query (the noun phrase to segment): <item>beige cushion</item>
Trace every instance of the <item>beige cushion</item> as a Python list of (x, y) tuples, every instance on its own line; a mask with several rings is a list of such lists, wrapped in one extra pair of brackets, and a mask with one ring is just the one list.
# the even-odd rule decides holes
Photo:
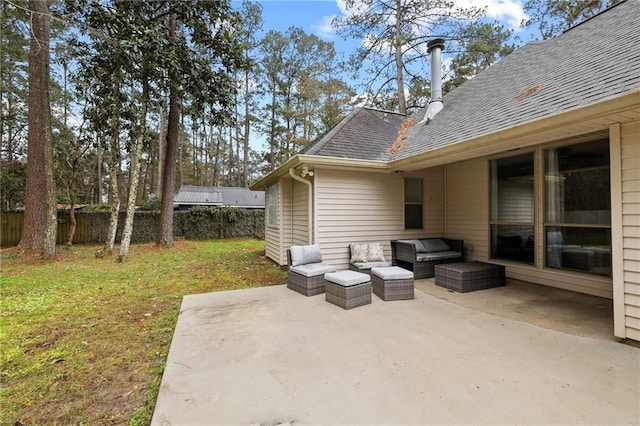
[(383, 248), (380, 244), (380, 243), (375, 242), (377, 243), (370, 243), (369, 245), (369, 249), (367, 258), (366, 262), (383, 262), (385, 261)]
[(367, 262), (368, 255), (369, 251), (369, 248), (367, 244), (363, 244), (353, 243), (351, 246), (351, 263), (362, 262)]
[(351, 258), (349, 262), (354, 264), (357, 263), (385, 262), (383, 246), (378, 242), (373, 243), (354, 243), (350, 244)]

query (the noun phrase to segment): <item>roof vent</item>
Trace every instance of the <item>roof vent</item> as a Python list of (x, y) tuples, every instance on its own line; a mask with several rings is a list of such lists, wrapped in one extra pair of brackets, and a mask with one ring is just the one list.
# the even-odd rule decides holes
[(444, 39), (440, 38), (431, 40), (427, 44), (427, 50), (431, 57), (431, 97), (422, 123), (428, 123), (437, 113), (443, 109), (442, 92), (442, 50), (444, 47)]

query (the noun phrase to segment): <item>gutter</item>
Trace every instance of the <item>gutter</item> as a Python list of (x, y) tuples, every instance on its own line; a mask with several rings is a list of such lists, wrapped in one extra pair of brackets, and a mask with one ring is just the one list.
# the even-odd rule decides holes
[(309, 193), (308, 200), (308, 244), (313, 244), (313, 187), (311, 181), (303, 178), (295, 173), (295, 167), (291, 167), (289, 170), (289, 175), (295, 180), (303, 183), (308, 186)]
[[(640, 89), (634, 89), (620, 95), (616, 95), (586, 106), (578, 106), (566, 111), (562, 111), (508, 127), (474, 137), (458, 141), (449, 145), (393, 161), (388, 164), (390, 169), (398, 169), (408, 171), (445, 164), (450, 161), (453, 156), (457, 162), (481, 155), (486, 156), (491, 152), (487, 148), (495, 147), (494, 153), (503, 152), (506, 146), (499, 146), (508, 142), (508, 149), (524, 148), (534, 145), (528, 138), (544, 132), (550, 128), (565, 127), (592, 120), (602, 118), (638, 108), (640, 104)], [(536, 143), (547, 142), (547, 139), (541, 138)], [(518, 143), (519, 138), (524, 138), (524, 143)], [(601, 129), (608, 129), (608, 124)], [(482, 153), (478, 154), (479, 149)]]
[(321, 167), (336, 170), (347, 170), (364, 169), (369, 171), (386, 172), (390, 171), (387, 161), (375, 160), (365, 160), (339, 157), (319, 156), (315, 155), (297, 154), (282, 165), (250, 186), (250, 190), (265, 190), (271, 185), (275, 183), (282, 177), (286, 176), (290, 169), (302, 165), (306, 165), (310, 167)]

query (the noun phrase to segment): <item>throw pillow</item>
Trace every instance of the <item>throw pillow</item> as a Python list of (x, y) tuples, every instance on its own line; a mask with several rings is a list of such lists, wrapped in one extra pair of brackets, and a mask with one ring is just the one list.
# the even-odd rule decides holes
[(369, 247), (367, 259), (367, 262), (383, 262), (385, 261), (383, 248), (382, 247), (379, 243), (371, 243), (367, 246)]
[(369, 249), (367, 244), (363, 244), (353, 243), (351, 246), (351, 263), (362, 262), (367, 262), (368, 255)]

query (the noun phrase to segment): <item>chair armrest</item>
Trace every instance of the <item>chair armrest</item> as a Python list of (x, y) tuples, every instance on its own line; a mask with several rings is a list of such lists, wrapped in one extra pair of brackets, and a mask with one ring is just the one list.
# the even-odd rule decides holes
[(413, 243), (409, 243), (396, 240), (391, 240), (392, 252), (392, 258), (408, 262), (416, 262), (416, 255), (415, 246)]
[(443, 238), (443, 240), (449, 247), (451, 251), (455, 251), (458, 252), (463, 253), (463, 244), (464, 244), (463, 240), (455, 239), (451, 239)]

